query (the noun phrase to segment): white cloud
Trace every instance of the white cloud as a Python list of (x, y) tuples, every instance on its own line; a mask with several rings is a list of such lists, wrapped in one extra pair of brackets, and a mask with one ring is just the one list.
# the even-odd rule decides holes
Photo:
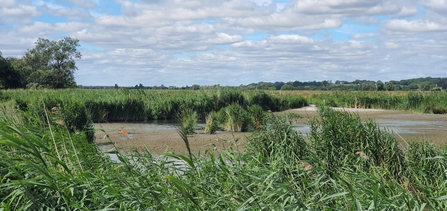
[(208, 40), (208, 43), (215, 44), (229, 44), (242, 41), (243, 40), (242, 36), (238, 35), (231, 35), (224, 33), (217, 33), (215, 38), (210, 38), (212, 39)]
[(4, 5), (0, 5), (0, 20), (11, 22), (22, 23), (27, 23), (31, 22), (30, 18), (38, 16), (40, 14), (36, 8), (37, 7), (27, 5), (17, 4), (17, 5), (12, 2), (6, 2), (6, 4)]
[(421, 0), (420, 3), (429, 8), (433, 10), (438, 12), (443, 13), (446, 15), (445, 12), (447, 12), (447, 0)]
[(357, 39), (370, 38), (379, 36), (379, 34), (375, 33), (361, 33), (359, 34), (355, 34), (351, 36), (352, 38)]
[(88, 10), (84, 9), (79, 9), (67, 8), (60, 5), (48, 4), (50, 5), (45, 4), (41, 6), (41, 12), (49, 14), (53, 16), (65, 16), (68, 21), (78, 20), (82, 20), (90, 18), (92, 18), (92, 16)]
[(387, 28), (391, 30), (400, 31), (417, 32), (438, 31), (447, 31), (447, 27), (446, 25), (442, 25), (434, 22), (429, 21), (417, 20), (413, 21), (401, 20), (390, 20), (386, 25)]
[[(0, 7), (0, 28), (2, 52), (4, 56), (19, 55), (33, 46), (39, 36), (54, 39), (70, 36), (80, 39), (83, 57), (78, 63), (79, 70), (76, 74), (77, 83), (88, 85), (134, 85), (140, 83), (147, 85), (183, 85), (200, 84), (204, 85), (221, 84), (237, 85), (263, 81), (349, 80), (362, 79), (380, 80), (384, 81), (411, 77), (408, 72), (418, 76), (438, 76), (447, 70), (446, 57), (447, 5), (445, 0), (410, 1), (406, 0), (298, 0), (286, 1), (264, 0), (215, 0), (211, 1), (189, 0), (144, 0), (136, 1), (118, 0), (108, 2), (121, 11), (111, 11), (99, 0), (79, 0), (51, 1), (33, 0), (31, 4), (23, 4), (9, 0), (5, 0)], [(47, 21), (48, 16), (56, 16), (58, 21)]]
[(385, 47), (387, 48), (396, 49), (400, 46), (394, 42), (385, 42)]
[(11, 7), (15, 5), (15, 0), (3, 0), (2, 3), (2, 7)]
[(406, 17), (415, 15), (419, 12), (418, 11), (416, 7), (411, 7), (403, 6), (400, 11), (396, 14), (392, 15), (395, 17)]
[(315, 42), (311, 39), (310, 38), (298, 35), (281, 35), (277, 36), (272, 36), (270, 39), (275, 42), (280, 43), (301, 43), (310, 44)]
[(68, 0), (76, 6), (86, 9), (91, 9), (96, 8), (99, 3), (99, 0), (91, 0), (93, 1), (87, 0)]

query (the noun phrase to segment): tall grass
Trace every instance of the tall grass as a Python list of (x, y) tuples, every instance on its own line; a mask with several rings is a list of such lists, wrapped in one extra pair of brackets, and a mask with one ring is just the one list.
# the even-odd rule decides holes
[(405, 92), (401, 91), (391, 92), (377, 92), (373, 91), (369, 92), (365, 91), (364, 92), (356, 91), (338, 91), (334, 92), (322, 92), (314, 93), (306, 99), (311, 103), (320, 105), (351, 108), (366, 108), (385, 109), (404, 110), (408, 110), (420, 113), (429, 113), (442, 114), (447, 113), (447, 92), (443, 91), (431, 92), (409, 91)]
[(371, 120), (364, 123), (362, 123), (359, 116), (355, 114), (347, 112), (337, 112), (327, 107), (323, 107), (318, 110), (320, 118), (313, 120), (310, 125), (311, 129), (310, 136), (314, 150), (318, 158), (326, 160), (325, 164), (332, 173), (346, 165), (356, 166), (362, 168), (359, 170), (363, 171), (373, 166), (384, 166), (397, 180), (406, 169), (403, 152), (399, 147), (397, 141), (393, 135), (383, 130)]
[[(319, 115), (311, 124), (311, 132), (306, 136), (296, 131), (287, 117), (266, 115), (261, 128), (250, 137), (244, 151), (238, 150), (237, 140), (230, 141), (232, 146), (222, 151), (208, 151), (195, 155), (186, 155), (167, 153), (161, 157), (155, 157), (148, 150), (123, 153), (117, 152), (118, 161), (113, 161), (105, 154), (99, 151), (96, 145), (88, 141), (87, 135), (76, 128), (72, 132), (67, 124), (59, 124), (55, 122), (64, 114), (54, 114), (30, 106), (27, 111), (19, 110), (14, 102), (9, 102), (1, 108), (0, 125), (0, 209), (7, 210), (443, 210), (447, 209), (447, 171), (446, 149), (426, 143), (412, 143), (403, 151), (392, 135), (371, 122), (361, 123), (356, 115), (324, 108), (319, 111)], [(187, 144), (188, 135), (180, 133)], [(73, 103), (73, 110), (83, 107)], [(239, 109), (240, 104), (231, 104)], [(42, 116), (50, 121), (41, 121)]]
[(223, 108), (233, 104), (237, 104), (245, 109), (251, 105), (259, 105), (266, 111), (268, 110), (275, 111), (301, 107), (307, 105), (307, 101), (303, 98), (298, 96), (291, 96), (279, 98), (265, 92), (243, 91), (237, 89), (225, 88), (220, 88), (216, 89), (194, 91), (188, 90), (129, 90), (125, 89), (93, 90), (74, 89), (60, 90), (7, 90), (2, 92), (2, 99), (12, 101), (22, 110), (26, 110), (34, 107), (40, 109), (42, 102), (42, 98), (48, 108), (70, 106), (75, 102), (85, 106), (85, 109), (92, 122), (137, 121), (146, 121), (162, 119), (175, 119), (177, 113), (183, 108), (187, 108), (197, 112), (198, 118), (203, 119), (212, 111), (218, 111)]

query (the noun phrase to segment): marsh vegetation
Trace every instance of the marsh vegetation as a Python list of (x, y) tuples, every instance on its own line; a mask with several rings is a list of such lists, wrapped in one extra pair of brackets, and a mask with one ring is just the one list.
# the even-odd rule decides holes
[[(447, 210), (447, 169), (446, 148), (423, 141), (402, 142), (372, 121), (362, 121), (358, 115), (344, 111), (333, 110), (323, 105), (371, 108), (400, 109), (431, 113), (438, 109), (445, 109), (446, 92), (431, 93), (427, 92), (407, 93), (403, 92), (377, 93), (349, 92), (297, 94), (296, 92), (267, 92), (218, 89), (193, 91), (89, 90), (7, 90), (0, 93), (1, 104), (0, 127), (0, 176), (0, 197), (2, 210), (249, 210)], [(123, 152), (117, 151), (118, 163), (103, 153), (93, 141), (94, 133), (93, 122), (135, 122), (159, 119), (176, 119), (181, 123), (180, 135), (188, 149), (190, 127), (194, 127), (194, 120), (207, 118), (209, 132), (221, 130), (251, 130), (252, 134), (247, 140), (243, 151), (229, 146), (217, 152), (210, 150), (199, 153), (176, 154), (167, 152), (162, 160), (148, 150)], [(310, 122), (310, 133), (305, 136), (293, 128), (291, 116), (275, 115), (271, 112), (301, 107), (310, 103), (320, 104), (317, 116)], [(180, 165), (171, 159), (179, 160), (184, 164)]]

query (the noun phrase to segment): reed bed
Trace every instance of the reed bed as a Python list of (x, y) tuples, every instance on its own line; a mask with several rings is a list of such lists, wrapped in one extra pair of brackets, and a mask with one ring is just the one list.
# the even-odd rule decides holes
[(386, 109), (391, 110), (407, 110), (420, 113), (447, 114), (447, 91), (428, 91), (424, 92), (420, 91), (395, 91), (391, 92), (377, 91), (328, 91), (326, 92), (314, 92), (308, 95), (307, 99), (309, 103), (320, 105), (339, 107), (350, 108)]
[(307, 101), (303, 97), (297, 96), (283, 97), (279, 97), (273, 94), (268, 94), (262, 91), (246, 91), (230, 88), (216, 88), (216, 89), (192, 91), (193, 90), (138, 90), (118, 89), (96, 90), (73, 89), (57, 90), (10, 90), (2, 91), (1, 98), (5, 100), (14, 101), (21, 110), (26, 110), (30, 107), (35, 107), (39, 110), (43, 102), (49, 108), (58, 107), (58, 108), (75, 103), (83, 104), (87, 112), (93, 122), (139, 121), (146, 121), (162, 119), (175, 119), (177, 113), (184, 108), (190, 109), (197, 112), (198, 117), (204, 119), (212, 111), (218, 111), (222, 108), (235, 104), (245, 108), (251, 105), (259, 105), (265, 110), (276, 111), (302, 107), (308, 105)]
[[(38, 97), (24, 93), (21, 98), (11, 95), (14, 91), (5, 92), (8, 99), (2, 102), (0, 121), (0, 209), (5, 210), (447, 210), (447, 148), (433, 145), (427, 142), (413, 142), (403, 146), (390, 134), (371, 121), (361, 122), (358, 116), (344, 111), (335, 111), (325, 107), (321, 107), (316, 118), (311, 123), (311, 131), (307, 137), (295, 130), (291, 123), (293, 117), (263, 113), (261, 125), (249, 139), (244, 151), (238, 149), (237, 140), (228, 140), (232, 144), (222, 152), (210, 151), (186, 155), (167, 153), (161, 157), (155, 157), (147, 150), (143, 152), (116, 152), (119, 161), (113, 161), (88, 139), (92, 115), (80, 96), (85, 93), (72, 94), (67, 90), (68, 97), (57, 92), (45, 91)], [(257, 104), (251, 104), (252, 96), (259, 95), (262, 102), (264, 94), (255, 92), (242, 94), (244, 100), (237, 94), (231, 93), (232, 104), (216, 104), (226, 94), (211, 92), (193, 92), (192, 96), (208, 96), (217, 101), (210, 105), (211, 112), (231, 107), (243, 108), (250, 116), (268, 108)], [(183, 127), (191, 127), (188, 117), (201, 114), (199, 110), (185, 110), (177, 115), (187, 118)], [(168, 92), (143, 93), (146, 100), (159, 95), (181, 95)], [(185, 147), (189, 147), (187, 131), (182, 128), (178, 132), (185, 142)], [(270, 109), (274, 108), (276, 100), (267, 100)], [(119, 91), (127, 97), (138, 93)], [(23, 100), (22, 108), (14, 99)], [(63, 112), (82, 114), (77, 116), (69, 115)], [(281, 101), (282, 95), (272, 97)], [(51, 109), (58, 106), (59, 111)]]

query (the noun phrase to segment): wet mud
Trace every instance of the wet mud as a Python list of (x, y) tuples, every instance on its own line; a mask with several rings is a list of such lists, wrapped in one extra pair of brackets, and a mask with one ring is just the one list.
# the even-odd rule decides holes
[[(187, 151), (186, 145), (178, 132), (178, 128), (174, 123), (158, 122), (153, 123), (107, 123), (95, 124), (95, 128), (96, 142), (101, 145), (101, 149), (106, 151), (114, 148), (128, 152), (134, 149), (140, 151), (149, 150), (152, 154), (160, 155), (167, 151), (186, 155)], [(409, 142), (414, 140), (423, 141), (428, 141), (444, 146), (447, 142), (447, 115), (431, 114), (417, 114), (406, 111), (385, 110), (373, 109), (348, 109), (334, 108), (356, 113), (365, 121), (369, 119), (376, 121), (382, 127), (395, 135), (397, 139)], [(230, 148), (242, 150), (250, 133), (236, 133), (220, 131), (213, 135), (205, 134), (199, 127), (194, 135), (187, 135), (192, 152), (196, 154), (203, 153), (207, 150), (217, 152)], [(305, 135), (309, 130), (308, 121), (316, 117), (317, 108), (313, 106), (302, 108), (289, 110), (281, 113), (296, 113), (303, 117), (293, 124)], [(128, 133), (127, 135), (120, 131), (121, 126)]]

